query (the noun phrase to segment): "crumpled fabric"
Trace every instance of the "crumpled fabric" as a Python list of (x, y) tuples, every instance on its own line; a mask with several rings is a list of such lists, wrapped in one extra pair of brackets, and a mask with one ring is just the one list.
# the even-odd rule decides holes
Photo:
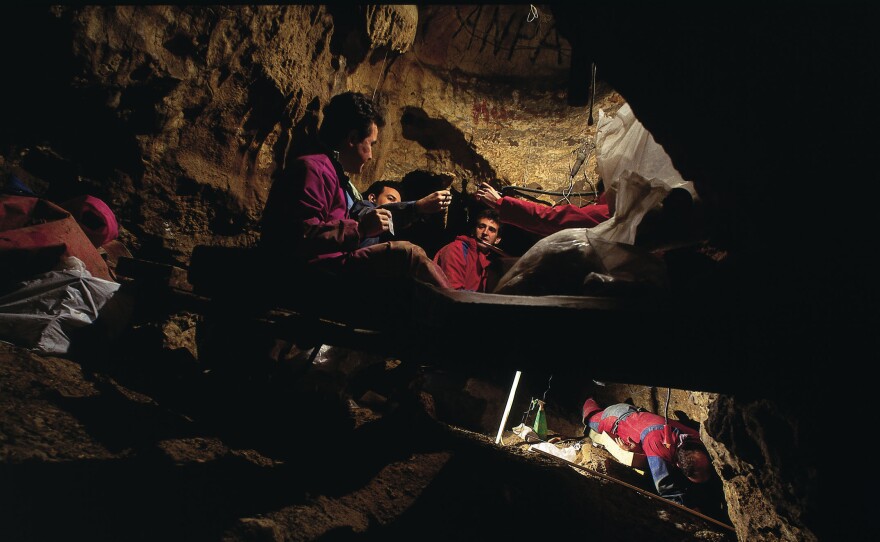
[(105, 202), (96, 197), (89, 195), (83, 195), (63, 202), (59, 206), (70, 212), (83, 231), (95, 247), (100, 247), (116, 239), (119, 233), (118, 223), (114, 213)]
[(628, 295), (663, 292), (668, 286), (668, 275), (665, 265), (660, 258), (632, 245), (607, 240), (595, 234), (593, 228), (571, 228), (553, 234), (539, 241), (517, 261), (514, 265), (499, 281), (493, 293), (509, 295)]
[(612, 215), (617, 215), (622, 204), (619, 194), (621, 185), (625, 185), (630, 173), (635, 173), (654, 187), (663, 187), (665, 192), (677, 187), (682, 187), (696, 197), (696, 192), (692, 183), (684, 180), (665, 151), (637, 119), (629, 104), (624, 104), (612, 118), (600, 110), (597, 125), (596, 143), (597, 171), (605, 183), (607, 200)]
[(70, 332), (92, 323), (98, 318), (100, 310), (119, 288), (121, 284), (92, 276), (82, 261), (73, 256), (64, 260), (61, 269), (51, 271), (20, 282), (15, 289), (0, 298), (0, 339), (42, 354), (66, 354), (70, 346)]
[(39, 198), (0, 194), (0, 262), (0, 283), (25, 280), (38, 274), (58, 269), (66, 257), (74, 257), (81, 261), (92, 276), (108, 280), (112, 278), (106, 262), (81, 227), (69, 212), (51, 201)]
[(639, 226), (647, 213), (658, 206), (673, 189), (681, 188), (696, 196), (692, 183), (683, 179), (664, 150), (635, 117), (629, 105), (625, 103), (613, 118), (600, 111), (597, 129), (597, 168), (606, 185), (606, 197), (613, 214), (611, 218), (591, 228), (572, 228), (557, 232), (542, 239), (529, 249), (499, 281), (493, 293), (516, 295), (579, 295), (614, 296), (662, 293), (668, 286), (667, 269), (659, 258), (634, 245)]
[(529, 450), (536, 449), (561, 458), (572, 463), (576, 463), (577, 459), (578, 449), (572, 446), (561, 448), (552, 443), (546, 442), (542, 442), (540, 443), (529, 445)]

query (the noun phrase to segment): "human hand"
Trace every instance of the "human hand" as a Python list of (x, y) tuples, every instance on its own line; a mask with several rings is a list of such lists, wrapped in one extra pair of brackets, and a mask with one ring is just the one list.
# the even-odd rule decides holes
[(476, 194), (476, 198), (480, 201), (492, 208), (497, 208), (499, 205), (499, 201), (502, 197), (501, 194), (486, 182), (482, 182)]
[(432, 193), (425, 197), (415, 202), (417, 212), (424, 214), (433, 214), (446, 210), (451, 203), (452, 195), (449, 190), (441, 190)]
[(634, 442), (629, 436), (626, 441), (625, 441), (619, 437), (615, 437), (614, 439), (618, 446), (623, 450), (631, 452), (637, 449), (638, 443)]
[(360, 227), (363, 237), (374, 237), (379, 235), (390, 229), (392, 213), (389, 210), (381, 208), (376, 208), (366, 213), (360, 221)]

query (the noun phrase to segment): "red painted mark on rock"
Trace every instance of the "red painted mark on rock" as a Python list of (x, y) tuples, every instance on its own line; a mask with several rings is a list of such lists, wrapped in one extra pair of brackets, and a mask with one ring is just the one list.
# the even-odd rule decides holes
[(490, 106), (485, 100), (480, 101), (475, 101), (472, 107), (472, 114), (474, 125), (478, 124), (481, 119), (488, 123), (489, 122), (500, 122), (505, 121), (513, 117), (512, 113), (508, 112), (503, 106), (494, 105)]

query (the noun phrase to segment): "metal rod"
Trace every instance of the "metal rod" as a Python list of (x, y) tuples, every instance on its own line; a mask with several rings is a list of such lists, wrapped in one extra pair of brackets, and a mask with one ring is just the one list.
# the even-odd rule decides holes
[(679, 504), (612, 477), (603, 474), (591, 469), (572, 462), (539, 449), (530, 447), (529, 450), (538, 452), (543, 455), (565, 463), (575, 468), (585, 471), (602, 479), (624, 486), (650, 498), (659, 501), (719, 526), (734, 532), (736, 531), (732, 526), (719, 521)]
[(511, 256), (501, 249), (493, 245), (491, 245), (479, 239), (476, 239), (478, 246), (485, 248), (498, 255), (504, 257), (509, 257)]
[(583, 197), (586, 196), (597, 196), (599, 195), (597, 191), (593, 191), (570, 193), (555, 191), (549, 191), (511, 185), (500, 188), (503, 196), (507, 192), (526, 192), (543, 194), (548, 195), (563, 195)]

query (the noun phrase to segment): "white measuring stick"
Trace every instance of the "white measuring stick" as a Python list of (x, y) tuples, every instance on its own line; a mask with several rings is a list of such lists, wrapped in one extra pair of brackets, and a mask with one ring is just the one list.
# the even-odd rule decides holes
[(521, 375), (521, 371), (516, 371), (515, 377), (511, 389), (504, 412), (495, 442), (497, 444), (501, 443), (502, 434), (510, 412), (519, 380)]

